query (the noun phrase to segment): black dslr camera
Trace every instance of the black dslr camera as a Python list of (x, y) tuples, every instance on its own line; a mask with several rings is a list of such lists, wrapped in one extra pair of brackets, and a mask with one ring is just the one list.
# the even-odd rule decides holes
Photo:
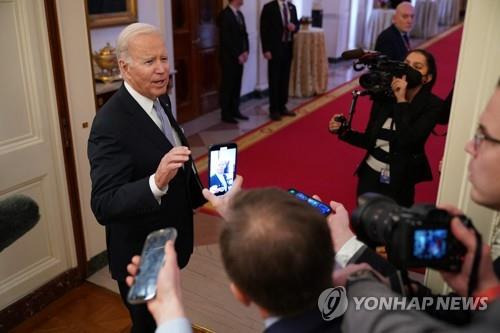
[[(433, 205), (415, 205), (410, 208), (399, 207), (394, 200), (379, 194), (367, 193), (360, 196), (360, 204), (352, 214), (352, 224), (358, 238), (362, 241), (377, 245), (385, 245), (389, 261), (397, 267), (403, 269), (414, 267), (426, 267), (449, 271), (460, 271), (462, 259), (466, 252), (466, 248), (454, 237), (450, 229), (450, 223), (453, 217), (446, 211), (437, 208)], [(466, 227), (472, 228), (472, 222), (463, 215), (459, 217)]]
[(421, 83), (422, 77), (421, 73), (404, 62), (389, 60), (387, 56), (383, 55), (378, 52), (366, 52), (360, 49), (345, 51), (341, 57), (345, 59), (357, 59), (353, 64), (354, 71), (361, 71), (368, 67), (368, 72), (360, 76), (359, 81), (360, 85), (369, 92), (372, 97), (389, 97), (393, 96), (391, 85), (393, 77), (401, 78), (405, 74), (409, 88), (416, 87)]

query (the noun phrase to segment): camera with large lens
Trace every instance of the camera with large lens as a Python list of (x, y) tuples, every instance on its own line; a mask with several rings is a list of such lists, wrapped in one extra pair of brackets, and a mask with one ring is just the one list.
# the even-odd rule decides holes
[[(389, 261), (397, 267), (401, 269), (416, 267), (426, 267), (450, 271), (460, 271), (462, 259), (466, 252), (465, 248), (453, 235), (450, 229), (450, 223), (453, 217), (447, 211), (437, 208), (433, 205), (415, 205), (410, 208), (401, 207), (392, 199), (379, 194), (371, 193), (366, 193), (360, 196), (360, 204), (352, 214), (352, 225), (360, 240), (372, 245), (385, 245)], [(468, 227), (472, 225), (469, 219), (464, 216), (459, 216), (462, 222)]]
[(392, 81), (394, 77), (400, 78), (406, 75), (406, 80), (408, 83), (408, 88), (413, 88), (421, 84), (422, 76), (420, 72), (403, 62), (390, 60), (384, 55), (377, 53), (366, 53), (366, 54), (358, 58), (353, 65), (354, 70), (359, 71), (368, 68), (368, 72), (360, 76), (359, 81), (360, 85), (370, 93), (374, 97), (384, 96), (388, 97), (393, 96), (393, 92), (391, 86)]

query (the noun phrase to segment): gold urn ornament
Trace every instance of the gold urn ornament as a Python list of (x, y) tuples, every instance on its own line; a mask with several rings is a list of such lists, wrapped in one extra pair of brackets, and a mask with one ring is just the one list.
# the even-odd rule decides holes
[(98, 52), (94, 52), (93, 58), (99, 69), (95, 74), (95, 79), (105, 82), (110, 82), (121, 79), (119, 72), (117, 58), (115, 53), (115, 49), (108, 43)]

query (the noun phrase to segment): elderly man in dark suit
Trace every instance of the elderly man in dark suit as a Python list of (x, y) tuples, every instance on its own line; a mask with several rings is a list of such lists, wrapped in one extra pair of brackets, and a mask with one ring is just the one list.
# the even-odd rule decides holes
[(249, 42), (244, 17), (239, 8), (243, 5), (243, 0), (230, 0), (228, 5), (220, 13), (218, 19), (218, 23), (220, 35), (220, 61), (222, 76), (220, 92), (220, 97), (221, 115), (222, 121), (229, 123), (237, 123), (237, 119), (248, 120), (248, 117), (242, 114), (239, 109), (243, 68), (248, 59), (249, 49)]
[(99, 223), (105, 226), (109, 265), (113, 279), (117, 280), (121, 296), (131, 315), (133, 325), (132, 332), (154, 332), (155, 324), (145, 305), (129, 305), (126, 300), (129, 289), (125, 282), (127, 264), (134, 255), (140, 254), (144, 241), (150, 232), (167, 227), (175, 227), (179, 233), (175, 244), (178, 255), (178, 264), (181, 268), (187, 265), (193, 249), (193, 209), (206, 202), (201, 193), (202, 187), (192, 161), (187, 141), (172, 114), (169, 98), (165, 94), (167, 89), (169, 70), (167, 52), (162, 35), (156, 27), (141, 23), (136, 23), (126, 27), (120, 34), (117, 41), (117, 57), (124, 84), (96, 114), (88, 142), (88, 155), (91, 167), (92, 192), (91, 197), (92, 209)]
[(406, 55), (411, 49), (409, 34), (413, 27), (414, 9), (410, 2), (400, 2), (396, 9), (393, 19), (393, 24), (388, 28), (381, 32), (376, 41), (375, 50), (387, 55), (389, 59), (393, 60), (402, 61), (405, 59)]
[(287, 110), (286, 105), (288, 98), (288, 90), (292, 57), (293, 49), (293, 35), (299, 30), (299, 23), (297, 17), (297, 12), (295, 7), (291, 2), (280, 0), (275, 0), (264, 5), (260, 20), (260, 32), (262, 44), (263, 54), (268, 61), (269, 107), (271, 120), (280, 120), (282, 115), (289, 116), (295, 116), (294, 112)]

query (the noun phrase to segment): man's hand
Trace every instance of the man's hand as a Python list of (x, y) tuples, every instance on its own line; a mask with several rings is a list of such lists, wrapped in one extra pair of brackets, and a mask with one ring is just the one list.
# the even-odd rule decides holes
[(189, 160), (189, 156), (191, 152), (187, 147), (183, 146), (179, 146), (173, 148), (167, 153), (162, 158), (155, 173), (154, 179), (157, 187), (160, 189), (164, 189), (168, 184), (175, 176), (179, 168), (183, 166), (183, 164)]
[[(451, 223), (451, 230), (454, 236), (465, 246), (467, 251), (463, 261), (461, 271), (457, 273), (447, 272), (442, 271), (440, 272), (444, 280), (461, 296), (468, 296), (468, 288), (470, 275), (472, 268), (476, 247), (476, 238), (473, 230), (469, 229), (463, 225), (461, 221), (456, 216)], [(478, 283), (477, 288), (472, 292), (480, 292), (497, 285), (500, 283), (493, 270), (493, 264), (490, 252), (489, 246), (483, 245), (481, 251), (481, 255), (478, 272)]]
[(339, 251), (342, 246), (350, 239), (355, 236), (351, 230), (349, 224), (349, 214), (345, 208), (342, 204), (334, 201), (330, 201), (330, 206), (334, 212), (327, 217), (328, 225), (330, 229), (332, 239), (335, 252)]
[(248, 52), (244, 52), (242, 53), (238, 56), (238, 60), (239, 64), (243, 64), (247, 61), (248, 57)]
[[(183, 308), (180, 281), (180, 271), (177, 265), (177, 258), (174, 246), (174, 242), (170, 240), (165, 244), (165, 255), (164, 263), (158, 274), (156, 296), (147, 302), (148, 309), (154, 318), (158, 326), (167, 321), (178, 318), (185, 317), (185, 313)], [(127, 285), (131, 286), (138, 271), (140, 260), (140, 256), (133, 256), (131, 263), (126, 267), (130, 275), (126, 279)]]
[[(330, 230), (331, 236), (333, 243), (334, 251), (338, 252), (343, 245), (350, 239), (355, 236), (351, 230), (349, 226), (350, 223), (349, 218), (349, 214), (345, 208), (342, 204), (331, 200), (330, 205), (332, 209), (332, 213), (327, 217), (327, 222)], [(313, 195), (313, 198), (321, 202), (321, 198), (317, 195)]]
[(267, 51), (269, 52), (264, 52), (263, 56), (264, 56), (265, 59), (270, 60), (272, 59), (272, 55), (271, 52)]
[(230, 202), (235, 195), (240, 191), (243, 181), (243, 176), (237, 175), (230, 190), (225, 194), (221, 196), (217, 196), (212, 193), (207, 189), (203, 189), (202, 193), (206, 200), (210, 202), (223, 219), (227, 220)]
[(296, 27), (296, 25), (292, 23), (288, 23), (287, 27), (288, 31), (292, 32), (295, 31)]
[(402, 78), (398, 78), (394, 77), (391, 84), (391, 87), (398, 103), (403, 102), (407, 102), (406, 97), (407, 83), (406, 79), (406, 75), (403, 75)]

